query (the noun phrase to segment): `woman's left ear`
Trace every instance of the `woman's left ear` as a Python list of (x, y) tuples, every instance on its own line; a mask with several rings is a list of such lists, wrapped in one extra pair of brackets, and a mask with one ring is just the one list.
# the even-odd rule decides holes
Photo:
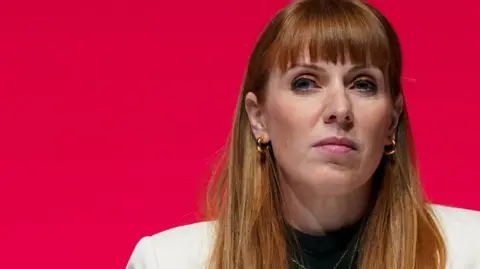
[(397, 98), (395, 99), (391, 116), (391, 123), (388, 131), (389, 137), (390, 139), (394, 139), (400, 118), (402, 114), (404, 107), (404, 102), (403, 95), (399, 94)]

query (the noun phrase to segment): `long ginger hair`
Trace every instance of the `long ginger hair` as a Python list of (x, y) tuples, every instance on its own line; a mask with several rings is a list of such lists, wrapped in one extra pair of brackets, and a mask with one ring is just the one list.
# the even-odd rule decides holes
[[(282, 214), (282, 197), (276, 172), (274, 152), (270, 150), (264, 155), (258, 153), (245, 108), (245, 95), (252, 91), (262, 103), (265, 87), (271, 70), (276, 67), (286, 70), (291, 63), (298, 59), (307, 47), (312, 61), (322, 60), (334, 62), (350, 59), (353, 63), (374, 65), (383, 71), (393, 100), (402, 95), (401, 76), (402, 65), (400, 45), (394, 29), (385, 17), (373, 7), (359, 0), (299, 0), (290, 4), (279, 12), (262, 33), (252, 53), (236, 108), (232, 131), (219, 169), (212, 180), (207, 201), (208, 214), (215, 219), (214, 240), (207, 269), (288, 269), (291, 255), (288, 251), (287, 223)], [(383, 158), (372, 179), (381, 181), (360, 243), (358, 269), (444, 269), (446, 261), (446, 251), (444, 242), (432, 211), (424, 196), (416, 170), (416, 159), (407, 112), (404, 106), (396, 131), (396, 150), (394, 154)]]

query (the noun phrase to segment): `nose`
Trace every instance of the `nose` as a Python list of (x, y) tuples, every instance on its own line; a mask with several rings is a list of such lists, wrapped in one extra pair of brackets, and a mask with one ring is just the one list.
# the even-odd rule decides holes
[(335, 123), (338, 124), (344, 128), (351, 126), (353, 122), (352, 104), (349, 98), (345, 89), (338, 89), (329, 93), (329, 96), (325, 100), (325, 108), (323, 118), (324, 123), (329, 124)]

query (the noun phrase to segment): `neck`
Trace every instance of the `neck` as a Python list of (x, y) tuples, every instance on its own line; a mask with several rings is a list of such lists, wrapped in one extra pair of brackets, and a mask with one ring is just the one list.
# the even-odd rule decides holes
[(287, 220), (292, 227), (304, 233), (315, 235), (321, 235), (331, 231), (335, 231), (355, 223), (363, 217), (368, 208), (371, 196), (371, 181), (350, 192), (335, 195), (316, 192), (311, 186), (300, 186), (296, 185), (294, 187), (282, 180), (281, 185), (284, 201), (284, 213)]

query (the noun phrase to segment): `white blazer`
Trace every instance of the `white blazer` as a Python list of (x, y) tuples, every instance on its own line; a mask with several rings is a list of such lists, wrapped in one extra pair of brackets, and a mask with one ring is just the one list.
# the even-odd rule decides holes
[[(211, 248), (213, 232), (211, 222), (201, 222), (179, 227), (178, 227), (150, 236), (145, 237), (140, 240), (135, 247), (126, 267), (128, 269), (203, 269)], [(447, 269), (480, 269), (480, 212), (437, 205), (433, 205), (433, 210), (438, 218), (441, 229), (442, 229), (447, 248)]]

